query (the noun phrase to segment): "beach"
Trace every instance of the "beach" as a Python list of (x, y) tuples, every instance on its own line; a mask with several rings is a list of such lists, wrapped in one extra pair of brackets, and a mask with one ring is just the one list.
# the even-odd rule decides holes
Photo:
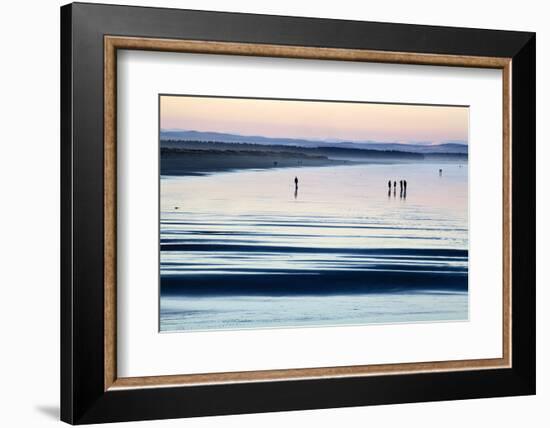
[[(408, 322), (458, 321), (468, 319), (468, 273), (467, 162), (392, 162), (350, 163), (340, 160), (333, 164), (288, 166), (270, 163), (269, 168), (220, 168), (195, 174), (161, 175), (160, 226), (161, 273), (160, 330), (165, 331), (287, 327)], [(406, 179), (408, 183), (406, 195), (400, 192), (399, 179)], [(397, 180), (396, 191), (388, 190), (387, 180)], [(443, 175), (437, 175), (443, 164)]]

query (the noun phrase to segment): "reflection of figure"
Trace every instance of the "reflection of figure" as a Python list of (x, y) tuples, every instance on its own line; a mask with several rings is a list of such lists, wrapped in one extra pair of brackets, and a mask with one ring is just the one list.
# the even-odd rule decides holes
[(441, 178), (442, 174), (442, 169), (439, 169), (439, 175)]
[(388, 190), (388, 198), (392, 197), (391, 196), (391, 185), (390, 188)]
[(294, 198), (297, 199), (298, 193), (298, 189), (296, 186), (294, 194)]

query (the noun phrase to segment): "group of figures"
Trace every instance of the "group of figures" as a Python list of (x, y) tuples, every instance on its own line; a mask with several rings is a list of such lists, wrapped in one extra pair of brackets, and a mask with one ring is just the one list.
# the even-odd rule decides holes
[[(400, 198), (406, 198), (407, 190), (407, 181), (405, 180), (401, 180), (399, 181), (400, 189)], [(388, 182), (388, 197), (392, 196), (391, 195), (392, 186), (392, 182), (390, 179)], [(397, 181), (393, 180), (393, 195), (395, 198), (396, 194)]]

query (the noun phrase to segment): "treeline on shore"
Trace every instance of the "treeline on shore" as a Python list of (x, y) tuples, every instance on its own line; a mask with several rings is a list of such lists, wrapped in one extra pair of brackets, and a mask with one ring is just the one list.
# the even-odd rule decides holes
[(231, 143), (212, 141), (169, 140), (161, 140), (160, 149), (161, 160), (160, 165), (162, 175), (193, 175), (235, 169), (258, 168), (268, 168), (339, 165), (358, 163), (374, 163), (417, 162), (431, 159), (445, 161), (467, 161), (467, 155), (452, 153), (414, 153), (392, 150), (355, 149), (335, 147), (326, 147), (314, 148), (294, 146), (273, 145), (244, 143)]
[(269, 145), (263, 144), (241, 143), (229, 143), (214, 141), (170, 140), (161, 140), (161, 154), (175, 153), (179, 152), (182, 153), (192, 151), (197, 153), (206, 152), (228, 152), (248, 154), (254, 153), (255, 154), (265, 153), (266, 155), (287, 153), (288, 154), (306, 156), (336, 158), (368, 158), (379, 159), (396, 158), (412, 160), (421, 160), (428, 156), (435, 155), (439, 156), (460, 155), (456, 158), (467, 159), (467, 155), (457, 154), (441, 154), (437, 153), (429, 154), (424, 154), (393, 150), (358, 149), (334, 147), (324, 147), (314, 148), (295, 146)]

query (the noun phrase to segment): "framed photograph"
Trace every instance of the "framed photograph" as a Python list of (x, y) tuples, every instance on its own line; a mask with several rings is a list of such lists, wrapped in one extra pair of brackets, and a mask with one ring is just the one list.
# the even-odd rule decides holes
[(75, 424), (535, 394), (535, 37), (533, 33), (75, 3), (61, 8), (61, 192), (62, 196), (61, 367), (61, 420)]

